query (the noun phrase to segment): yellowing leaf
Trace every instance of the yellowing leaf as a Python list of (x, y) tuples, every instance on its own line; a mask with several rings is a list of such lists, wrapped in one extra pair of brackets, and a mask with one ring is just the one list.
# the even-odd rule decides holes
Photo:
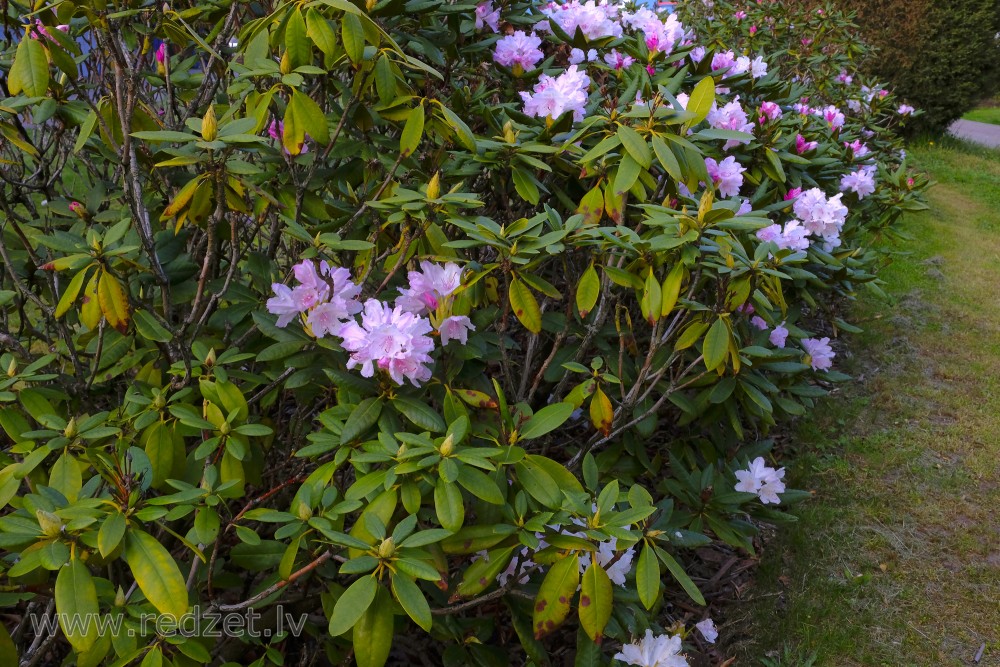
[(401, 134), (400, 143), (400, 150), (403, 156), (406, 157), (414, 153), (419, 145), (423, 134), (425, 119), (425, 111), (421, 101), (409, 114)]
[(589, 313), (595, 306), (600, 293), (600, 279), (592, 262), (582, 276), (576, 291), (576, 302), (580, 315), (581, 319), (586, 318)]
[(691, 94), (686, 108), (688, 112), (695, 114), (695, 117), (687, 122), (685, 127), (690, 127), (699, 123), (707, 117), (715, 100), (715, 87), (714, 80), (711, 76), (707, 76), (698, 83)]
[(610, 434), (614, 416), (614, 411), (610, 400), (606, 394), (598, 387), (595, 392), (590, 404), (590, 414), (591, 420), (596, 429), (606, 437)]
[(84, 284), (89, 268), (80, 271), (75, 275), (66, 288), (61, 296), (54, 314), (56, 318), (62, 317), (66, 313), (76, 300)]
[(613, 590), (612, 583), (606, 572), (597, 563), (595, 558), (584, 574), (578, 611), (581, 625), (592, 641), (598, 642), (611, 615), (613, 604)]
[(666, 277), (662, 285), (661, 296), (661, 316), (666, 316), (672, 311), (678, 300), (684, 273), (683, 263), (677, 262)]
[(8, 77), (8, 89), (11, 96), (22, 92), (29, 97), (40, 97), (46, 94), (49, 81), (49, 74), (48, 59), (44, 46), (37, 40), (25, 35), (19, 43)]
[(98, 271), (93, 274), (88, 282), (83, 295), (80, 317), (81, 321), (88, 329), (93, 330), (99, 325), (101, 318), (101, 312), (98, 295), (98, 289), (99, 279), (101, 272)]
[(97, 617), (99, 610), (96, 589), (93, 579), (86, 565), (75, 557), (61, 567), (55, 583), (55, 597), (58, 620), (65, 636), (75, 650), (82, 653), (90, 649), (98, 639), (98, 630)]
[(537, 334), (541, 332), (541, 313), (537, 302), (530, 290), (521, 280), (513, 275), (509, 289), (509, 298), (511, 307), (518, 320), (531, 332)]
[(124, 555), (139, 587), (147, 599), (161, 613), (179, 618), (188, 611), (188, 593), (184, 579), (179, 570), (176, 562), (163, 545), (151, 535), (140, 530), (133, 529), (126, 534)]
[(583, 224), (590, 225), (599, 223), (603, 215), (604, 205), (604, 194), (599, 184), (597, 185), (582, 198), (576, 213), (583, 215)]
[(547, 574), (534, 601), (532, 625), (535, 638), (540, 639), (555, 630), (567, 617), (580, 580), (579, 557), (575, 553), (560, 560), (553, 565)]
[(727, 325), (723, 318), (718, 318), (712, 325), (705, 338), (702, 351), (704, 358), (705, 365), (708, 370), (714, 370), (724, 361), (729, 350), (729, 343), (730, 333)]
[(110, 325), (123, 334), (127, 332), (129, 320), (129, 307), (126, 293), (117, 279), (107, 272), (102, 272), (98, 288), (98, 295), (101, 311)]
[(649, 268), (643, 290), (642, 297), (640, 304), (642, 316), (652, 325), (660, 318), (662, 303), (662, 296), (660, 284), (653, 273), (652, 269)]

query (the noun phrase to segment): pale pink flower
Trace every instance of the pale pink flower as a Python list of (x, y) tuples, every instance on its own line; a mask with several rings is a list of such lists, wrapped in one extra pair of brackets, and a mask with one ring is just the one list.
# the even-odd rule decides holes
[(689, 667), (689, 663), (681, 653), (682, 643), (680, 636), (660, 635), (655, 637), (648, 628), (643, 638), (636, 643), (623, 645), (621, 652), (613, 656), (614, 659), (638, 667)]
[(773, 102), (765, 101), (760, 105), (759, 113), (762, 119), (775, 120), (782, 118), (782, 112), (780, 106)]
[(372, 377), (376, 367), (387, 372), (394, 383), (402, 385), (407, 378), (415, 387), (430, 379), (432, 374), (429, 366), (434, 360), (428, 355), (434, 348), (434, 342), (428, 335), (432, 330), (430, 322), (426, 319), (397, 307), (392, 308), (376, 299), (370, 299), (365, 302), (360, 324), (352, 320), (343, 325), (337, 333), (343, 340), (342, 347), (351, 354), (346, 367), (350, 369), (360, 365), (362, 377)]
[(728, 70), (736, 65), (736, 57), (733, 51), (727, 51), (714, 54), (711, 66), (712, 71)]
[(730, 156), (719, 162), (712, 158), (705, 158), (705, 165), (709, 176), (712, 180), (713, 184), (718, 190), (721, 197), (725, 198), (738, 195), (744, 180), (743, 173), (747, 170), (736, 161), (735, 157)]
[(909, 115), (915, 112), (915, 108), (909, 105), (905, 104), (901, 104), (897, 110), (900, 115)]
[(523, 31), (519, 30), (510, 35), (505, 36), (497, 41), (493, 59), (501, 65), (508, 67), (518, 66), (525, 70), (532, 70), (543, 59), (544, 55), (540, 49), (542, 39), (533, 33), (528, 35)]
[(779, 494), (785, 491), (785, 486), (782, 480), (785, 474), (784, 468), (777, 469), (767, 466), (763, 457), (757, 457), (750, 464), (747, 470), (739, 470), (735, 472), (738, 482), (734, 487), (737, 492), (756, 493), (763, 504), (780, 504)]
[(832, 361), (835, 355), (829, 343), (830, 339), (827, 336), (821, 339), (807, 338), (801, 340), (801, 344), (810, 358), (810, 365), (815, 370), (829, 370), (832, 366)]
[(845, 122), (845, 116), (835, 105), (830, 105), (822, 109), (815, 110), (815, 114), (823, 118), (831, 128), (835, 130), (843, 126)]
[(499, 8), (494, 8), (491, 1), (488, 0), (477, 5), (475, 12), (475, 30), (481, 30), (486, 26), (493, 32), (498, 32), (500, 12)]
[(793, 206), (794, 213), (800, 220), (809, 233), (825, 237), (834, 237), (838, 235), (844, 224), (849, 210), (841, 202), (842, 192), (828, 199), (819, 188), (813, 188), (799, 195)]
[(707, 643), (714, 644), (718, 638), (718, 632), (711, 618), (706, 618), (695, 625), (695, 627), (703, 636)]
[(782, 322), (771, 331), (769, 335), (769, 341), (778, 348), (784, 348), (789, 331), (785, 326), (785, 322)]
[[(40, 19), (35, 19), (34, 26), (32, 30), (33, 36), (36, 39), (46, 39), (54, 43), (57, 41), (49, 31), (47, 26)], [(65, 24), (54, 26), (55, 29), (65, 33), (69, 32), (69, 26)]]
[(400, 290), (400, 295), (396, 301), (396, 305), (402, 307), (405, 311), (420, 315), (437, 309), (441, 301), (457, 290), (461, 285), (462, 267), (452, 262), (442, 265), (424, 260), (420, 260), (421, 270), (408, 272), (409, 287)]
[[(753, 134), (754, 124), (750, 121), (746, 112), (741, 105), (737, 95), (734, 100), (721, 107), (714, 104), (707, 117), (709, 125), (714, 128), (732, 130), (749, 134)], [(749, 143), (749, 139), (745, 140), (728, 140), (724, 145), (723, 150), (728, 150), (736, 145)]]
[(441, 344), (445, 345), (452, 340), (456, 340), (463, 345), (467, 344), (467, 339), (469, 331), (475, 331), (475, 327), (467, 316), (451, 316), (444, 319), (440, 324), (438, 329), (441, 339)]
[(558, 119), (565, 112), (572, 111), (574, 120), (579, 121), (584, 118), (588, 95), (590, 79), (584, 72), (578, 71), (576, 65), (572, 65), (565, 71), (555, 78), (542, 74), (532, 93), (520, 92), (524, 105), (524, 111), (527, 115), (545, 118)]
[(818, 142), (814, 141), (807, 141), (800, 133), (796, 138), (796, 152), (800, 155), (808, 151), (813, 150), (818, 147)]
[(630, 56), (621, 53), (614, 49), (612, 51), (604, 56), (604, 61), (610, 66), (617, 70), (630, 67), (634, 63), (634, 59)]
[(762, 318), (758, 316), (753, 316), (750, 321), (753, 326), (762, 331), (768, 328), (767, 322)]
[(874, 172), (875, 168), (872, 166), (864, 166), (853, 172), (847, 174), (842, 177), (840, 184), (840, 189), (843, 193), (849, 190), (857, 194), (859, 199), (864, 199), (865, 196), (872, 194), (875, 190)]

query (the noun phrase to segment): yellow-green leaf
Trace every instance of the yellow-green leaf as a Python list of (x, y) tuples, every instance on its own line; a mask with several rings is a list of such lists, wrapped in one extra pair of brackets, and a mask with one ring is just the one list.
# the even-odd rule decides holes
[(581, 319), (585, 318), (595, 306), (600, 293), (600, 279), (592, 262), (585, 271), (578, 285), (576, 293), (576, 304), (580, 314)]
[(98, 271), (93, 274), (88, 282), (83, 295), (80, 317), (81, 321), (88, 329), (92, 330), (96, 328), (100, 322), (101, 318), (101, 312), (98, 295), (98, 291), (99, 277), (101, 272)]
[(306, 30), (309, 37), (318, 48), (326, 55), (332, 55), (336, 53), (337, 47), (336, 37), (326, 18), (317, 12), (314, 8), (308, 8), (306, 15)]
[(610, 579), (602, 567), (593, 559), (583, 576), (579, 606), (578, 611), (581, 625), (592, 641), (598, 642), (611, 615), (613, 606), (613, 587)]
[(521, 280), (514, 276), (511, 280), (509, 291), (509, 300), (514, 313), (518, 320), (531, 332), (537, 334), (541, 332), (541, 313), (537, 302), (530, 290)]
[(295, 107), (295, 118), (301, 123), (304, 134), (321, 144), (329, 144), (329, 130), (326, 116), (318, 104), (307, 95), (294, 90), (290, 102), (290, 106)]
[(659, 567), (659, 562), (652, 548), (647, 543), (641, 551), (636, 568), (636, 585), (639, 598), (646, 609), (651, 609), (659, 594), (661, 586)]
[(284, 37), (285, 45), (292, 70), (303, 65), (311, 64), (312, 60), (311, 45), (307, 35), (306, 23), (299, 7), (294, 7), (289, 14), (285, 29)]
[(421, 140), (423, 133), (425, 121), (425, 113), (422, 101), (409, 114), (401, 134), (400, 143), (400, 151), (405, 158), (415, 152)]
[(435, 487), (434, 496), (435, 511), (439, 522), (444, 529), (454, 531), (459, 530), (464, 522), (465, 514), (464, 503), (461, 491), (456, 484), (447, 482), (443, 479), (438, 479)]
[(64, 451), (54, 463), (49, 475), (49, 486), (59, 491), (70, 503), (75, 501), (82, 487), (82, 478), (79, 466), (75, 458), (68, 451)]
[(729, 349), (729, 341), (730, 335), (729, 330), (724, 319), (720, 317), (713, 323), (706, 336), (703, 346), (703, 353), (705, 365), (708, 370), (714, 370), (724, 361)]
[(391, 576), (391, 585), (394, 596), (406, 612), (418, 626), (429, 632), (432, 625), (432, 617), (430, 608), (423, 594), (414, 580), (404, 575), (398, 573)]
[(331, 615), (328, 629), (331, 636), (339, 636), (354, 626), (364, 614), (375, 599), (379, 587), (375, 579), (371, 576), (366, 575), (361, 577), (348, 587), (338, 599)]
[(56, 318), (62, 317), (71, 307), (78, 297), (82, 289), (87, 275), (89, 271), (89, 267), (80, 271), (75, 275), (66, 288), (61, 296), (54, 314)]
[(49, 75), (48, 58), (44, 47), (38, 40), (26, 36), (21, 39), (8, 75), (8, 89), (11, 96), (22, 92), (29, 97), (40, 97), (46, 94), (49, 81)]
[(127, 296), (122, 286), (116, 278), (105, 271), (101, 273), (98, 289), (98, 295), (101, 311), (110, 325), (123, 334), (127, 332), (129, 320), (129, 308)]
[(342, 36), (344, 47), (351, 61), (356, 64), (363, 60), (365, 43), (364, 30), (360, 19), (354, 14), (347, 13), (341, 18)]
[(392, 600), (386, 590), (378, 586), (375, 598), (353, 628), (353, 643), (355, 659), (357, 667), (382, 667), (387, 661), (391, 648), (394, 631), (393, 609)]
[(687, 105), (686, 110), (694, 114), (694, 118), (688, 121), (685, 126), (690, 127), (699, 123), (707, 117), (715, 100), (715, 88), (714, 79), (710, 76), (705, 76), (695, 87), (691, 94)]
[(98, 534), (98, 547), (102, 557), (108, 557), (118, 546), (123, 538), (127, 526), (127, 522), (124, 515), (119, 511), (114, 511), (107, 516), (103, 522)]
[(684, 272), (683, 264), (677, 262), (668, 274), (662, 285), (661, 296), (661, 316), (666, 316), (672, 311), (678, 300)]
[(572, 601), (580, 581), (579, 557), (575, 553), (558, 561), (551, 567), (544, 580), (534, 601), (532, 625), (535, 638), (540, 639), (555, 630), (568, 616)]
[(641, 302), (640, 301), (641, 312), (645, 320), (651, 324), (655, 324), (661, 314), (662, 300), (661, 285), (650, 268), (649, 268), (643, 290)]
[(582, 199), (576, 213), (583, 215), (583, 224), (588, 225), (597, 224), (601, 219), (603, 215), (604, 205), (604, 194), (600, 185), (595, 185)]
[(606, 394), (598, 387), (595, 392), (590, 404), (589, 409), (591, 420), (595, 428), (605, 436), (610, 434), (614, 416), (614, 411), (610, 400)]
[(629, 126), (623, 125), (618, 128), (617, 135), (628, 153), (641, 166), (647, 169), (651, 166), (652, 160), (652, 156), (648, 145), (639, 133)]
[(477, 595), (493, 584), (497, 576), (507, 569), (512, 557), (515, 547), (507, 547), (489, 551), (485, 558), (480, 558), (467, 567), (463, 575), (463, 580), (456, 589), (455, 597), (471, 597)]
[(74, 557), (60, 569), (55, 585), (56, 610), (60, 627), (69, 642), (77, 652), (85, 652), (93, 646), (98, 638), (97, 616), (99, 611), (96, 588), (91, 575), (86, 565)]
[(162, 544), (152, 536), (138, 529), (134, 529), (126, 534), (124, 556), (140, 589), (150, 603), (161, 613), (179, 618), (188, 611), (188, 593), (184, 579), (174, 559)]

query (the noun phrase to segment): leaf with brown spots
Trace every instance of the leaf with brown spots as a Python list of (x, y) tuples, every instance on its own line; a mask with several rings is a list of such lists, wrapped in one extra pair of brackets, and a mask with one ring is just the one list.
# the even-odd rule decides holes
[(614, 410), (610, 400), (606, 394), (598, 387), (591, 401), (589, 409), (591, 420), (596, 429), (606, 437), (610, 434), (614, 415)]
[(518, 320), (531, 332), (537, 334), (541, 332), (541, 313), (536, 299), (524, 282), (515, 276), (511, 280), (509, 291), (509, 298), (511, 307)]
[(580, 581), (579, 556), (574, 553), (555, 563), (546, 576), (534, 601), (532, 625), (535, 638), (540, 639), (554, 630), (566, 620), (571, 608), (571, 603)]
[(127, 332), (129, 320), (129, 310), (128, 299), (125, 291), (117, 279), (107, 272), (102, 272), (98, 286), (98, 297), (101, 311), (110, 325), (123, 334)]
[(597, 185), (582, 198), (580, 205), (577, 210), (577, 213), (583, 215), (583, 225), (593, 225), (598, 223), (602, 219), (605, 204), (604, 199), (604, 194), (601, 189), (600, 185)]
[(491, 397), (487, 394), (482, 392), (470, 389), (455, 389), (454, 391), (459, 397), (463, 401), (472, 407), (484, 409), (494, 409), (498, 408), (496, 400)]
[(613, 604), (613, 590), (612, 583), (606, 572), (594, 560), (583, 575), (582, 588), (578, 612), (582, 628), (595, 643), (600, 643), (603, 631), (611, 615)]

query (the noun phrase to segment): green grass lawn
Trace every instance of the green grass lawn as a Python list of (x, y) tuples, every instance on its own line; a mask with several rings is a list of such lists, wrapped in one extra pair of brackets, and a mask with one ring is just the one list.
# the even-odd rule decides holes
[(893, 263), (882, 275), (893, 304), (888, 307), (873, 296), (861, 296), (853, 308), (853, 319), (867, 330), (849, 342), (850, 355), (841, 354), (836, 365), (857, 377), (858, 383), (825, 400), (791, 435), (796, 455), (790, 467), (792, 486), (814, 490), (815, 498), (798, 510), (800, 522), (780, 530), (765, 551), (757, 579), (722, 632), (738, 665), (908, 666), (913, 665), (1000, 666), (1000, 297), (1000, 153), (949, 142), (911, 149), (911, 156), (939, 182), (930, 193), (931, 211), (910, 216), (901, 227), (912, 239), (898, 244)]
[(1000, 125), (1000, 107), (984, 107), (972, 110), (963, 115), (963, 119), (985, 123)]

